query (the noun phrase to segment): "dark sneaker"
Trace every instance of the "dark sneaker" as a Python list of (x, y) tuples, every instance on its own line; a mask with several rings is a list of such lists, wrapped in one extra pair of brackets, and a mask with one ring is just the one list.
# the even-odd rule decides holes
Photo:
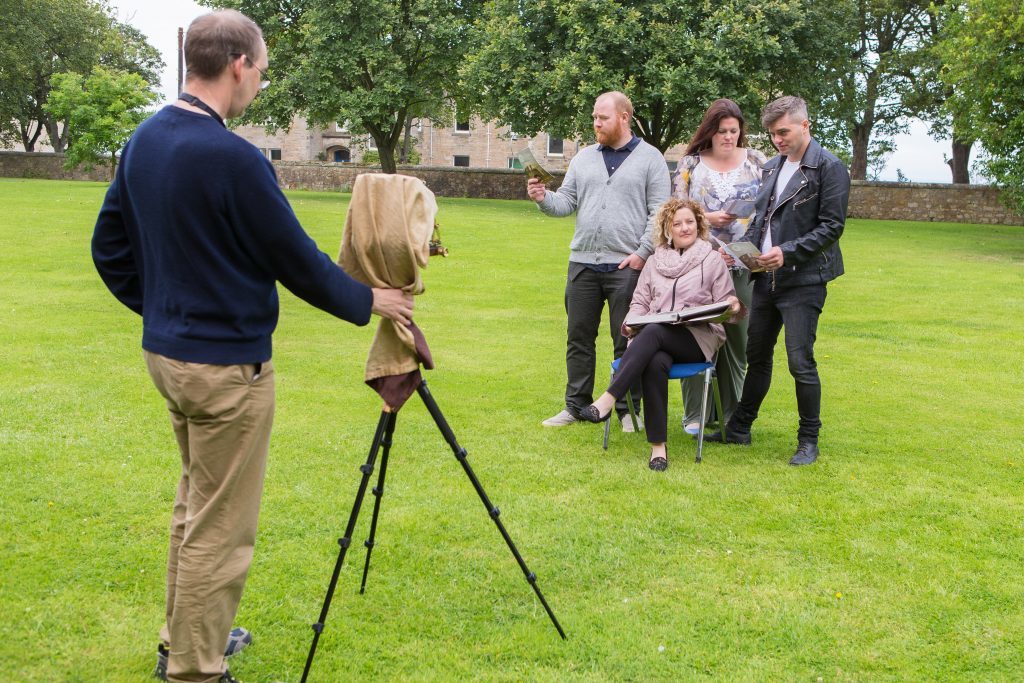
[(218, 683), (241, 683), (240, 681), (231, 675), (230, 671), (226, 670), (222, 673)]
[[(740, 431), (728, 427), (724, 443), (749, 446), (752, 442), (752, 438), (749, 431)], [(723, 440), (721, 432), (705, 433), (704, 440), (710, 442), (722, 443)]]
[(817, 444), (808, 442), (800, 442), (796, 451), (789, 462), (789, 464), (794, 466), (807, 465), (814, 463), (820, 454)]
[(230, 632), (225, 650), (225, 657), (230, 657), (240, 652), (252, 643), (252, 635), (248, 630), (240, 627), (236, 627)]
[[(230, 633), (228, 639), (225, 650), (225, 657), (230, 657), (240, 652), (253, 642), (252, 635), (248, 630), (241, 627), (234, 627)], [(167, 680), (168, 651), (162, 644), (158, 644), (158, 661), (153, 674), (154, 678), (165, 681)], [(233, 681), (229, 674), (225, 673), (230, 678), (221, 680)]]

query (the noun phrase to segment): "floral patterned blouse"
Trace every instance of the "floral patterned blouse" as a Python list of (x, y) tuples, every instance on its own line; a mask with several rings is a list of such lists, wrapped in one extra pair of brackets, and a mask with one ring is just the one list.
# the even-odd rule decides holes
[[(767, 160), (764, 154), (756, 149), (746, 148), (746, 159), (737, 167), (724, 173), (713, 170), (702, 162), (698, 154), (689, 155), (680, 160), (672, 177), (672, 196), (681, 199), (691, 199), (697, 202), (708, 212), (721, 210), (723, 206), (733, 199), (754, 199), (761, 183), (762, 169)], [(721, 228), (712, 227), (711, 234), (726, 243), (736, 241), (744, 236), (753, 214), (736, 219), (731, 225)]]

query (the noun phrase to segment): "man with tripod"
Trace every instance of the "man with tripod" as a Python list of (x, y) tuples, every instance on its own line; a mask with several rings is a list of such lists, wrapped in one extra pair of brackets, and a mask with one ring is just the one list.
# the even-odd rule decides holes
[(278, 185), (273, 167), (256, 148), (226, 129), (223, 120), (241, 115), (267, 82), (267, 50), (259, 26), (242, 14), (227, 9), (199, 17), (190, 25), (185, 43), (186, 83), (179, 100), (142, 123), (128, 144), (97, 219), (92, 245), (93, 259), (105, 284), (120, 302), (143, 317), (143, 350), (151, 378), (166, 402), (181, 455), (181, 476), (173, 509), (168, 560), (166, 618), (158, 651), (157, 677), (173, 681), (234, 681), (224, 663), (225, 647), (251, 561), (274, 408), (274, 375), (270, 340), (278, 318), (277, 280), (303, 300), (343, 320), (365, 326), (372, 312), (408, 325), (413, 309), (412, 296), (395, 289), (372, 289), (350, 278), (305, 234)]

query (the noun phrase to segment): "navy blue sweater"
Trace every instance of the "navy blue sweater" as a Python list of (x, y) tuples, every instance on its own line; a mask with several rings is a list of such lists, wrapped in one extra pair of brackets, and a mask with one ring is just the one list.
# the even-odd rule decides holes
[(276, 280), (305, 301), (333, 315), (361, 326), (370, 321), (372, 289), (348, 276), (303, 230), (277, 183), (273, 167), (258, 149), (207, 116), (168, 105), (142, 124), (125, 147), (115, 180), (110, 186), (96, 223), (91, 250), (98, 273), (116, 298), (143, 318), (143, 349), (179, 360), (222, 365), (265, 362), (272, 357), (271, 336), (277, 324), (279, 308)]

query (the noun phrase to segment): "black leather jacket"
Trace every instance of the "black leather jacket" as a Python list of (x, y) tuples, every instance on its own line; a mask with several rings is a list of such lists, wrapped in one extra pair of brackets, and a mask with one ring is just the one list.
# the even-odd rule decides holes
[(845, 273), (838, 241), (844, 230), (850, 186), (849, 172), (841, 161), (812, 138), (804, 153), (798, 170), (780, 194), (776, 187), (777, 173), (787, 158), (779, 155), (768, 161), (763, 170), (762, 183), (755, 201), (755, 214), (743, 239), (761, 248), (765, 226), (771, 224), (773, 246), (779, 246), (784, 256), (783, 266), (773, 273), (757, 273), (753, 276), (772, 278), (773, 288), (827, 283)]

